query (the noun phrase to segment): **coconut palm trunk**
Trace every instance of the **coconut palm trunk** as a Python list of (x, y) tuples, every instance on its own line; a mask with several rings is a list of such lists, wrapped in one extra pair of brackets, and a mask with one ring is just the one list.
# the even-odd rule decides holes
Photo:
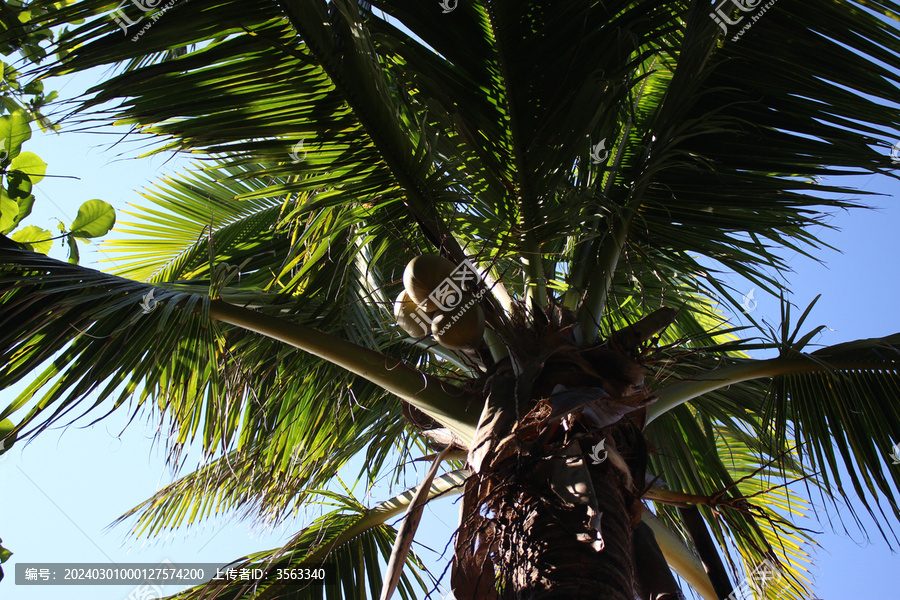
[(650, 395), (646, 390), (642, 368), (622, 350), (636, 351), (638, 346), (667, 325), (674, 311), (662, 310), (632, 327), (612, 335), (605, 344), (583, 350), (575, 346), (571, 327), (559, 327), (567, 320), (565, 311), (556, 312), (563, 322), (554, 322), (552, 310), (543, 327), (528, 332), (533, 352), (515, 372), (508, 360), (500, 363), (487, 379), (485, 408), (468, 459), (474, 474), (465, 489), (456, 547), (453, 582), (462, 597), (494, 596), (478, 586), (485, 573), (497, 573), (501, 598), (632, 598), (635, 587), (631, 536), (640, 523), (643, 507), (640, 501), (648, 456), (642, 430)]
[[(788, 520), (812, 501), (854, 491), (871, 513), (880, 499), (892, 508), (879, 524), (886, 533), (900, 516), (900, 471), (881, 464), (900, 430), (900, 334), (811, 348), (825, 327), (807, 327), (814, 301), (799, 315), (788, 297), (789, 255), (819, 256), (826, 246), (816, 236), (832, 213), (857, 208), (853, 190), (822, 175), (894, 173), (888, 149), (900, 124), (894, 105), (900, 85), (900, 2), (856, 0), (815, 3), (785, 0), (768, 9), (704, 0), (184, 0), (148, 16), (149, 2), (35, 0), (12, 12), (2, 40), (46, 28), (59, 32), (51, 48), (29, 49), (38, 76), (114, 72), (77, 100), (73, 128), (122, 121), (147, 135), (155, 151), (188, 151), (203, 162), (146, 190), (102, 247), (121, 263), (107, 273), (79, 266), (74, 241), (96, 233), (84, 223), (103, 221), (86, 209), (62, 238), (74, 248), (68, 262), (40, 254), (53, 244), (26, 225), (44, 162), (25, 150), (30, 134), (24, 113), (1, 114), (0, 235), (0, 387), (30, 382), (0, 413), (0, 453), (74, 415), (97, 409), (148, 411), (158, 422), (173, 463), (183, 466), (186, 446), (201, 447), (203, 461), (126, 514), (135, 535), (160, 536), (224, 510), (272, 524), (326, 503), (284, 546), (244, 556), (234, 567), (264, 571), (257, 582), (216, 581), (175, 594), (176, 600), (252, 600), (384, 597), (436, 597), (411, 543), (422, 500), (456, 493), (462, 496), (449, 585), (457, 599), (560, 598), (671, 600), (680, 596), (673, 570), (704, 600), (716, 600), (733, 584), (767, 574), (756, 595), (767, 600), (808, 598), (809, 531)], [(349, 491), (410, 476), (416, 460), (449, 464), (422, 488), (370, 504)], [(326, 566), (331, 585), (290, 585), (271, 573)], [(780, 327), (756, 320), (748, 302), (755, 297), (781, 300)], [(402, 536), (392, 525), (406, 511)]]
[[(546, 479), (534, 476), (526, 464), (520, 472), (495, 485), (495, 497), (488, 499), (485, 507), (495, 516), (490, 528), (495, 534), (496, 564), (503, 590), (498, 597), (512, 599), (587, 599), (632, 600), (634, 566), (631, 551), (632, 519), (626, 507), (622, 476), (611, 464), (594, 470), (589, 481), (579, 482), (579, 486), (590, 485), (597, 502), (596, 508), (565, 501), (548, 488)], [(457, 562), (468, 560), (465, 555), (456, 557)], [(597, 508), (599, 520), (591, 513)], [(564, 462), (547, 457), (550, 462)]]

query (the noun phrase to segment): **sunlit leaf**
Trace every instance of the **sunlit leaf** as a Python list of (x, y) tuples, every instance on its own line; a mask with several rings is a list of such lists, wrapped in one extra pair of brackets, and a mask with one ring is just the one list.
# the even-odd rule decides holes
[(42, 254), (47, 254), (52, 246), (52, 233), (37, 226), (28, 226), (11, 234), (10, 239), (23, 244), (29, 249)]
[(115, 211), (110, 204), (102, 200), (96, 199), (87, 201), (80, 206), (76, 218), (70, 227), (70, 235), (80, 238), (90, 238), (103, 236), (111, 230), (115, 223), (116, 218)]
[(8, 168), (11, 171), (19, 171), (28, 177), (32, 185), (39, 183), (43, 178), (46, 172), (47, 165), (39, 156), (32, 152), (26, 151), (19, 154), (13, 158)]
[(31, 138), (31, 131), (28, 121), (28, 117), (24, 111), (15, 111), (8, 115), (0, 117), (0, 153), (5, 152), (4, 158), (15, 158), (19, 154), (22, 143)]
[(6, 191), (11, 198), (18, 199), (28, 197), (31, 193), (33, 185), (29, 177), (20, 171), (12, 171), (7, 173), (7, 186)]
[(80, 260), (80, 255), (78, 245), (75, 237), (71, 235), (67, 235), (66, 237), (68, 248), (69, 248), (68, 261), (71, 264), (78, 264)]
[(15, 228), (17, 221), (18, 223), (19, 206), (15, 199), (9, 197), (5, 190), (0, 190), (0, 233), (7, 233)]

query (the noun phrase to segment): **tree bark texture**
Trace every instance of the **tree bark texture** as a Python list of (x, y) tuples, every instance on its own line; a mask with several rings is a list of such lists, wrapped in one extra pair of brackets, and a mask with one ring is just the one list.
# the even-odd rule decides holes
[(468, 600), (634, 600), (636, 587), (632, 538), (643, 510), (638, 486), (643, 486), (647, 452), (642, 430), (647, 398), (639, 366), (624, 354), (601, 348), (586, 350), (564, 348), (517, 369), (499, 368), (485, 385), (485, 409), (468, 458), (474, 472), (465, 489), (453, 563), (452, 586), (456, 598)]

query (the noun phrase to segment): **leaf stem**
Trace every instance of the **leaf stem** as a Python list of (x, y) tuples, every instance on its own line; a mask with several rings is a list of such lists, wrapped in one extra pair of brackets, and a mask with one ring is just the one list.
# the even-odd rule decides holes
[[(412, 488), (397, 496), (384, 502), (366, 513), (352, 526), (340, 535), (330, 544), (324, 545), (307, 556), (303, 563), (313, 564), (321, 561), (335, 548), (371, 528), (384, 523), (390, 519), (403, 513), (412, 502), (417, 488)], [(428, 495), (429, 500), (441, 495), (454, 495), (462, 492), (462, 487), (472, 472), (467, 469), (460, 469), (438, 476), (432, 483)]]
[(784, 375), (835, 370), (839, 371), (860, 370), (883, 370), (889, 367), (883, 363), (844, 361), (826, 363), (805, 355), (798, 357), (781, 357), (764, 360), (756, 360), (717, 369), (699, 375), (690, 381), (682, 381), (671, 384), (655, 392), (659, 396), (659, 400), (648, 408), (648, 424), (661, 415), (690, 400), (709, 392), (731, 385), (754, 379), (768, 378)]
[(703, 565), (699, 559), (684, 543), (681, 539), (677, 536), (647, 509), (642, 512), (642, 521), (651, 528), (658, 544), (669, 566), (673, 569), (705, 600), (717, 600), (717, 596)]
[(380, 386), (423, 411), (446, 426), (466, 443), (471, 441), (481, 408), (477, 398), (436, 377), (421, 372), (398, 360), (311, 328), (230, 304), (220, 300), (213, 300), (210, 305), (210, 317), (284, 342), (341, 367)]
[(602, 244), (597, 264), (590, 279), (580, 311), (579, 320), (583, 330), (586, 343), (591, 344), (598, 335), (600, 322), (605, 308), (614, 273), (623, 249), (625, 245), (633, 218), (636, 211), (631, 205), (627, 205), (610, 217), (613, 221), (611, 230)]

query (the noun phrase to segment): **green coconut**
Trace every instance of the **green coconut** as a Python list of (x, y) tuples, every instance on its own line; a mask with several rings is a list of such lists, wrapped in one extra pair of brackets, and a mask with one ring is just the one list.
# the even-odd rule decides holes
[(408, 295), (419, 307), (428, 312), (434, 311), (438, 308), (428, 297), (438, 285), (448, 278), (455, 268), (454, 263), (439, 255), (432, 254), (418, 256), (410, 261), (405, 269), (403, 276), (404, 287)]
[[(418, 306), (409, 296), (406, 290), (403, 290), (394, 302), (394, 314), (397, 324), (406, 332), (411, 336), (417, 338), (428, 335), (431, 331), (430, 326), (431, 314), (421, 310)], [(424, 319), (421, 313), (425, 313)]]
[(481, 344), (485, 328), (485, 318), (483, 310), (477, 303), (471, 305), (464, 309), (470, 298), (467, 294), (459, 307), (446, 312), (438, 311), (432, 322), (431, 331), (436, 341), (447, 348), (454, 349), (475, 349)]

